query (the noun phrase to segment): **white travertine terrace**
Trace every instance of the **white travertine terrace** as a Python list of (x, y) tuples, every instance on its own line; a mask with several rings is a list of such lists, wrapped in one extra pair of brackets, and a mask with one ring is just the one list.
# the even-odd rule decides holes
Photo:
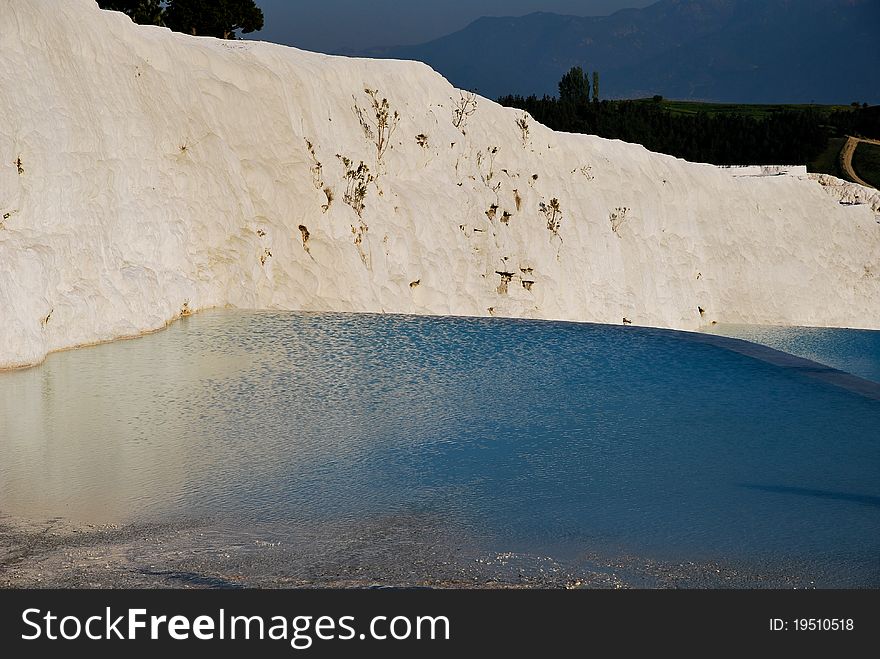
[[(475, 111), (455, 126), (454, 112), (463, 95), (423, 63), (333, 57), (257, 42), (227, 42), (134, 25), (124, 14), (100, 11), (92, 0), (1, 0), (0, 5), (0, 368), (38, 364), (50, 351), (138, 334), (163, 327), (181, 314), (216, 307), (529, 317), (695, 329), (713, 322), (880, 328), (880, 204), (874, 191), (830, 179), (814, 180), (798, 170), (777, 176), (755, 176), (651, 153), (639, 145), (553, 132), (515, 111), (478, 97)], [(367, 88), (389, 104), (388, 126), (381, 136)]]

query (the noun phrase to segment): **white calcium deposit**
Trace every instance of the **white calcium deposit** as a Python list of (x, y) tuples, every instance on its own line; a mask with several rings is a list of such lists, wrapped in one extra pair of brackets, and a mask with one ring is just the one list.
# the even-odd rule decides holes
[(123, 14), (100, 11), (92, 0), (0, 0), (0, 368), (39, 363), (50, 351), (153, 331), (181, 315), (212, 307), (525, 317), (693, 329), (715, 322), (880, 328), (880, 224), (871, 203), (859, 203), (804, 175), (752, 176), (649, 152), (640, 146), (589, 136), (553, 133), (524, 114), (479, 97), (456, 116), (468, 98), (424, 64), (325, 56), (271, 44), (198, 38), (133, 24)]

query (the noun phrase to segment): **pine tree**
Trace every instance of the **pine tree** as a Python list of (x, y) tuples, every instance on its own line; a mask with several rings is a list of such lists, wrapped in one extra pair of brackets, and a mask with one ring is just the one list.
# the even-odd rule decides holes
[(162, 0), (98, 0), (98, 4), (101, 9), (117, 11), (124, 13), (130, 17), (134, 22), (141, 24), (164, 25), (163, 18), (163, 13)]
[(226, 39), (236, 39), (235, 32), (241, 30), (244, 34), (261, 30), (264, 23), (263, 11), (251, 0), (168, 0), (164, 15), (165, 25), (173, 30), (199, 36), (211, 36)]

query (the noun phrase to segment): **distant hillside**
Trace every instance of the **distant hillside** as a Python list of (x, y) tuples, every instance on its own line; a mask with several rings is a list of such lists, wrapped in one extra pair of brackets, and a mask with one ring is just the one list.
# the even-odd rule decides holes
[(668, 98), (761, 103), (817, 103), (880, 102), (880, 0), (663, 0), (643, 9), (625, 9), (607, 17), (576, 17), (541, 12), (518, 18), (481, 18), (458, 32), (422, 45), (370, 50), (368, 56), (420, 60), (429, 64), (457, 85), (492, 98), (505, 94), (555, 94), (558, 78), (573, 65), (602, 72), (601, 93), (604, 98), (642, 97), (660, 93)]

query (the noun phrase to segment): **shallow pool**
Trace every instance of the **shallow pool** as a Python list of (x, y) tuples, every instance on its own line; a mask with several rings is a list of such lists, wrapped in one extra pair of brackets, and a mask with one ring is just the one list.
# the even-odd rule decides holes
[[(0, 514), (32, 519), (60, 518), (94, 524), (203, 519), (230, 536), (303, 548), (320, 536), (321, 551), (345, 555), (354, 540), (343, 530), (375, 526), (411, 527), (413, 538), (392, 549), (391, 559), (412, 563), (420, 537), (436, 538), (471, 557), (524, 554), (568, 561), (583, 556), (635, 556), (654, 561), (727, 561), (803, 572), (819, 585), (880, 585), (880, 401), (677, 332), (621, 327), (509, 320), (223, 311), (192, 316), (153, 336), (52, 355), (41, 367), (0, 375)], [(371, 536), (370, 545), (382, 544), (382, 533)]]

